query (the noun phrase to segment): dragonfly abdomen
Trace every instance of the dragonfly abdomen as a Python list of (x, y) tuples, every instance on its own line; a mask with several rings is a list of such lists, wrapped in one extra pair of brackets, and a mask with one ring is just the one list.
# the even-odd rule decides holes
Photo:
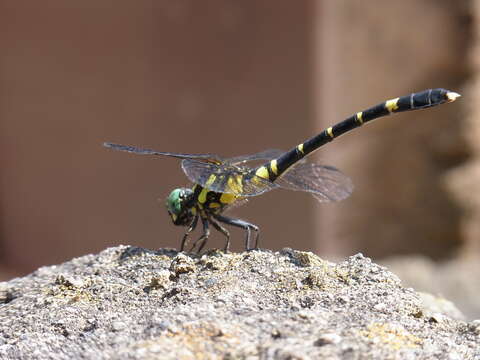
[(439, 88), (426, 90), (401, 97), (391, 99), (355, 114), (340, 122), (324, 130), (319, 134), (307, 140), (279, 157), (260, 167), (256, 171), (256, 175), (273, 181), (293, 165), (322, 146), (343, 134), (360, 126), (369, 121), (388, 115), (395, 113), (413, 110), (417, 110), (439, 105), (446, 102), (451, 102), (461, 95), (444, 89)]

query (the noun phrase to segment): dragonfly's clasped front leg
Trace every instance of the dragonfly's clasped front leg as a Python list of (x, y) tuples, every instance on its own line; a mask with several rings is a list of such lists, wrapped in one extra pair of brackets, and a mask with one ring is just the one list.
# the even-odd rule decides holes
[(203, 226), (203, 234), (196, 240), (194, 242), (191, 247), (190, 251), (191, 253), (199, 242), (200, 244), (197, 250), (197, 254), (198, 252), (199, 254), (206, 244), (210, 235), (210, 230), (208, 224), (209, 222), (207, 218), (201, 217), (201, 219)]
[(196, 228), (198, 221), (198, 216), (195, 216), (191, 223), (187, 229), (182, 239), (180, 250), (181, 252), (184, 251), (184, 248), (186, 244), (187, 239), (190, 233)]

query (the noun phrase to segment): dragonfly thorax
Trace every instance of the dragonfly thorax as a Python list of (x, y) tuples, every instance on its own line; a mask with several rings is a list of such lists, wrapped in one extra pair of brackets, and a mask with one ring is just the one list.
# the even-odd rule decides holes
[(185, 225), (189, 224), (192, 220), (194, 216), (193, 212), (194, 211), (194, 194), (192, 189), (186, 188), (177, 188), (172, 191), (166, 200), (166, 207), (169, 214), (172, 220), (175, 225)]

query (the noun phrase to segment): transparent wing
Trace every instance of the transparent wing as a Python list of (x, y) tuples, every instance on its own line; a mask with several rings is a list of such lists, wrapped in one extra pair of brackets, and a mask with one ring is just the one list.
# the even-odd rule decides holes
[(313, 163), (305, 162), (300, 162), (275, 181), (280, 187), (291, 190), (310, 192), (319, 202), (330, 202), (343, 200), (349, 196), (353, 190), (353, 183), (348, 177), (335, 168), (328, 166), (324, 166)]
[(241, 164), (245, 164), (246, 162), (258, 160), (271, 160), (279, 157), (285, 153), (285, 151), (277, 149), (270, 149), (257, 153), (248, 155), (244, 155), (231, 158), (225, 160), (226, 163), (238, 165)]
[(214, 192), (229, 193), (238, 196), (256, 196), (278, 187), (278, 185), (268, 180), (255, 175), (252, 173), (250, 168), (245, 168), (225, 163), (218, 164), (208, 163), (192, 159), (186, 159), (182, 161), (182, 169), (190, 180)]
[[(256, 196), (279, 187), (279, 185), (267, 179), (254, 175), (250, 172), (245, 176), (243, 178), (243, 186), (242, 191), (237, 195), (246, 196)], [(223, 192), (228, 192), (235, 193), (235, 184), (232, 180), (232, 183), (228, 185), (226, 191)]]
[[(215, 192), (230, 193), (239, 196), (255, 196), (278, 187), (279, 186), (267, 180), (252, 174), (248, 167), (240, 167), (233, 164), (217, 155), (209, 154), (188, 154), (164, 152), (130, 146), (111, 143), (103, 143), (104, 146), (115, 150), (144, 155), (157, 155), (168, 156), (182, 159), (182, 169), (191, 182), (199, 184), (204, 187)], [(270, 150), (256, 154), (232, 158), (236, 161), (244, 162), (252, 160), (257, 160), (269, 158), (274, 154)], [(279, 150), (275, 150), (275, 154), (282, 152)]]
[[(353, 190), (353, 184), (350, 179), (336, 168), (329, 166), (324, 166), (313, 163), (310, 163), (303, 159), (296, 164), (285, 174), (275, 181), (275, 184), (283, 188), (291, 190), (310, 192), (319, 202), (327, 202), (340, 201), (350, 196)], [(227, 162), (233, 164), (244, 164), (250, 161), (261, 160), (271, 160), (279, 157), (285, 153), (283, 150), (275, 149), (269, 149), (262, 152), (250, 155), (239, 156), (225, 160)]]
[(240, 199), (239, 199), (234, 202), (233, 203), (228, 205), (224, 208), (223, 212), (228, 212), (233, 209), (235, 209), (246, 204), (249, 200), (249, 197), (245, 197)]
[(222, 158), (217, 155), (209, 154), (185, 154), (179, 153), (161, 152), (149, 149), (146, 149), (132, 146), (116, 144), (112, 143), (105, 142), (102, 146), (109, 148), (119, 151), (123, 151), (137, 154), (146, 155), (157, 155), (168, 156), (183, 159), (194, 159), (207, 162), (219, 163), (223, 161)]

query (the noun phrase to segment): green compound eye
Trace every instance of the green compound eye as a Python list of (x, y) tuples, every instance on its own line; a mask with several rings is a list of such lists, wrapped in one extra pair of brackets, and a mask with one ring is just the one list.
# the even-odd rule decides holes
[(173, 214), (178, 215), (181, 211), (181, 204), (185, 194), (185, 190), (179, 188), (174, 190), (173, 190), (167, 198), (166, 201), (166, 206), (168, 211)]

